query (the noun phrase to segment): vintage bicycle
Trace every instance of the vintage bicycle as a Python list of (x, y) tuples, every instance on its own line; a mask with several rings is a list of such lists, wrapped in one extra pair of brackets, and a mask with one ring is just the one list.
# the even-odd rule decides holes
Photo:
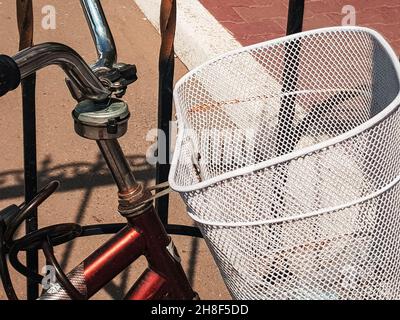
[[(177, 83), (174, 91), (179, 133), (169, 178), (170, 187), (181, 194), (191, 217), (195, 220), (215, 259), (232, 296), (238, 299), (398, 299), (400, 295), (399, 255), (400, 251), (399, 219), (400, 141), (400, 64), (393, 50), (381, 35), (370, 29), (358, 27), (336, 27), (308, 31), (229, 52), (192, 70)], [(117, 139), (127, 131), (129, 108), (121, 98), (128, 85), (136, 80), (135, 66), (115, 63), (112, 54), (108, 58), (111, 64), (104, 66), (101, 58), (91, 69), (74, 50), (62, 44), (46, 43), (27, 48), (12, 57), (0, 56), (0, 95), (16, 88), (22, 79), (51, 64), (59, 65), (66, 73), (68, 86), (78, 103), (72, 113), (76, 133), (84, 138), (96, 141), (118, 188), (119, 212), (129, 223), (120, 231), (68, 274), (64, 273), (53, 254), (53, 247), (78, 237), (114, 231), (122, 226), (81, 226), (74, 224), (63, 224), (40, 229), (18, 239), (13, 238), (16, 229), (56, 188), (59, 182), (52, 182), (31, 201), (18, 206), (13, 205), (2, 212), (0, 228), (1, 275), (8, 298), (17, 299), (9, 277), (6, 256), (17, 271), (39, 283), (42, 278), (18, 261), (18, 252), (35, 249), (43, 249), (47, 262), (55, 267), (58, 284), (43, 293), (40, 299), (88, 299), (141, 255), (146, 256), (149, 266), (127, 294), (125, 299), (198, 299), (182, 269), (178, 252), (167, 232), (179, 232), (163, 225), (153, 205), (155, 199), (170, 191), (167, 182), (146, 190), (135, 179)], [(112, 41), (100, 41), (100, 33), (93, 32), (101, 48)], [(186, 226), (186, 232), (198, 232)]]
[[(1, 56), (0, 95), (19, 86), (20, 81), (27, 78), (38, 70), (50, 65), (59, 65), (67, 74), (67, 83), (72, 95), (79, 102), (72, 114), (76, 132), (82, 137), (96, 141), (113, 176), (118, 189), (119, 205), (119, 212), (131, 222), (127, 224), (113, 224), (82, 227), (76, 224), (61, 224), (34, 231), (17, 240), (13, 239), (13, 234), (22, 223), (31, 217), (35, 209), (57, 189), (58, 181), (51, 182), (31, 200), (19, 206), (13, 205), (3, 210), (1, 216), (0, 239), (1, 262), (0, 269), (5, 290), (9, 299), (17, 299), (9, 276), (6, 255), (14, 268), (35, 283), (41, 283), (43, 276), (34, 272), (18, 261), (18, 252), (42, 249), (48, 263), (56, 269), (58, 284), (42, 295), (40, 299), (88, 299), (128, 266), (140, 257), (145, 256), (149, 263), (149, 267), (127, 294), (126, 299), (192, 299), (197, 297), (189, 283), (180, 264), (180, 259), (172, 241), (154, 208), (153, 201), (165, 193), (159, 192), (156, 197), (135, 180), (128, 162), (117, 140), (126, 133), (130, 113), (127, 104), (121, 100), (128, 86), (137, 79), (135, 65), (117, 63), (115, 44), (100, 2), (96, 0), (82, 0), (81, 3), (96, 45), (99, 58), (90, 68), (74, 50), (62, 44), (46, 43), (27, 48), (13, 57)], [(66, 276), (53, 255), (53, 247), (79, 237), (100, 234), (107, 234), (119, 232)], [(160, 59), (170, 67), (173, 55), (170, 38), (163, 42)], [(170, 233), (186, 234), (201, 236), (197, 228), (170, 225), (166, 227)], [(162, 1), (163, 16), (166, 22), (174, 19), (175, 3), (170, 1)], [(163, 31), (168, 38), (174, 31), (170, 25)], [(157, 191), (166, 189), (167, 185), (157, 185)]]

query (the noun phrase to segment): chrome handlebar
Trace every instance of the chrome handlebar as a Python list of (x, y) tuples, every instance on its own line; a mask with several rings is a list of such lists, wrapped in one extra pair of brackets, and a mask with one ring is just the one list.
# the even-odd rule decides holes
[(99, 0), (80, 0), (86, 19), (90, 29), (93, 40), (94, 41), (98, 56), (98, 60), (92, 67), (93, 70), (104, 67), (111, 69), (117, 61), (117, 52), (113, 37), (108, 24), (103, 10), (101, 4)]
[(41, 69), (51, 65), (57, 65), (61, 67), (69, 78), (71, 85), (78, 89), (82, 94), (82, 98), (97, 100), (103, 100), (111, 95), (111, 91), (106, 88), (99, 79), (81, 57), (80, 55), (71, 48), (65, 45), (57, 43), (43, 43), (23, 50), (16, 54), (13, 58), (20, 70), (21, 80)]
[[(106, 19), (100, 0), (80, 0), (84, 12), (95, 44), (98, 55), (98, 59), (95, 64), (89, 67), (79, 54), (69, 47), (59, 43), (45, 43), (34, 46), (21, 51), (12, 57), (19, 69), (21, 80), (43, 68), (52, 65), (57, 65), (62, 68), (68, 77), (66, 81), (73, 97), (79, 101), (86, 99), (97, 100), (104, 100), (112, 94), (118, 97), (122, 97), (125, 93), (127, 86), (137, 80), (136, 67), (133, 65), (121, 63), (117, 63), (117, 52), (113, 37)], [(7, 86), (6, 91), (11, 90)]]

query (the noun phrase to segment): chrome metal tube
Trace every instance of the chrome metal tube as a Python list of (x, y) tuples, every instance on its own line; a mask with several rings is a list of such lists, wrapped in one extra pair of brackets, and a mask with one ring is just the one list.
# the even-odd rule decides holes
[(57, 43), (43, 43), (26, 49), (19, 52), (13, 58), (20, 69), (22, 79), (23, 79), (43, 68), (52, 65), (59, 65), (64, 71), (73, 85), (76, 86), (85, 98), (96, 100), (104, 100), (111, 94), (109, 90), (105, 88), (99, 79), (81, 57), (80, 55), (71, 48), (65, 45)]
[(97, 143), (106, 162), (118, 187), (119, 192), (122, 194), (128, 193), (138, 188), (138, 184), (135, 179), (129, 164), (116, 138), (111, 140), (97, 140)]
[(112, 68), (117, 60), (117, 52), (113, 37), (106, 19), (103, 9), (99, 0), (81, 0), (81, 4), (86, 18), (95, 44), (98, 55), (98, 60), (93, 67), (94, 71), (95, 70), (102, 67)]

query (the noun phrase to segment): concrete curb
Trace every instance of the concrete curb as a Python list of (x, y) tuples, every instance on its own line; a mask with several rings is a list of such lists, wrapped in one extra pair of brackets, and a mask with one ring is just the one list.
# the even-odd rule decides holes
[[(186, 66), (190, 70), (222, 53), (238, 48), (242, 46), (203, 6), (198, 0), (177, 0), (178, 11), (177, 12), (177, 27), (175, 45), (175, 50), (177, 55)], [(150, 22), (159, 30), (159, 13), (161, 0), (134, 0)]]

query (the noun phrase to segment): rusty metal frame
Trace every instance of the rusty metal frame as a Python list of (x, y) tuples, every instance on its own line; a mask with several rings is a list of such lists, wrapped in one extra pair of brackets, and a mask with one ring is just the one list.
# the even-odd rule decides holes
[[(38, 181), (37, 174), (37, 161), (36, 138), (36, 98), (35, 94), (36, 88), (36, 74), (33, 74), (21, 82), (22, 92), (23, 128), (24, 160), (24, 179), (25, 201), (28, 202), (33, 199), (37, 192), (37, 185)], [(33, 46), (33, 34), (34, 32), (33, 21), (34, 23), (32, 0), (16, 0), (18, 29), (19, 31), (19, 48), (20, 50)], [(27, 266), (36, 273), (38, 270), (38, 254), (37, 250), (28, 250), (26, 256)], [(39, 288), (38, 284), (28, 279), (27, 286), (27, 297), (29, 300), (38, 298)], [(26, 222), (26, 234), (38, 230), (37, 209), (32, 215)]]
[[(159, 58), (159, 84), (158, 107), (158, 129), (164, 133), (166, 140), (158, 139), (158, 153), (163, 152), (165, 155), (165, 163), (157, 163), (156, 168), (156, 184), (162, 183), (167, 181), (170, 168), (170, 122), (172, 119), (173, 93), (174, 67), (175, 67), (174, 52), (174, 42), (176, 27), (176, 19), (177, 9), (176, 0), (161, 0), (160, 21), (161, 44)], [(168, 224), (168, 212), (169, 198), (168, 194), (157, 199), (155, 203), (155, 208), (164, 224)], [(161, 144), (165, 141), (165, 145)]]

